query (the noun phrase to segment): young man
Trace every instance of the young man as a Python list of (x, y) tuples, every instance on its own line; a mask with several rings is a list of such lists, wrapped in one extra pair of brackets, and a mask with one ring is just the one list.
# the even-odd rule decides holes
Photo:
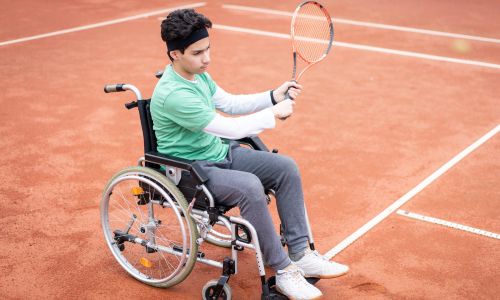
[[(340, 276), (348, 271), (349, 267), (329, 261), (315, 251), (308, 249), (308, 237), (301, 180), (298, 168), (293, 160), (282, 155), (240, 147), (236, 142), (226, 144), (221, 138), (236, 139), (257, 134), (266, 129), (274, 128), (276, 120), (288, 117), (293, 113), (294, 101), (284, 98), (287, 91), (292, 98), (297, 99), (302, 89), (301, 85), (287, 81), (274, 90), (250, 95), (232, 95), (226, 92), (214, 82), (206, 71), (210, 61), (210, 41), (207, 29), (212, 25), (209, 19), (191, 9), (184, 9), (171, 12), (161, 24), (161, 35), (167, 46), (167, 53), (172, 63), (167, 66), (153, 93), (151, 104), (151, 109), (159, 152), (198, 161), (208, 176), (207, 184), (218, 204), (239, 207), (242, 216), (256, 228), (265, 262), (277, 272), (276, 280), (278, 290), (293, 299), (318, 299), (323, 293), (306, 281), (303, 276), (327, 278)], [(285, 252), (275, 231), (267, 205), (265, 189), (275, 190), (278, 211), (288, 244), (288, 256)], [(219, 114), (216, 110), (239, 117), (229, 117)]]

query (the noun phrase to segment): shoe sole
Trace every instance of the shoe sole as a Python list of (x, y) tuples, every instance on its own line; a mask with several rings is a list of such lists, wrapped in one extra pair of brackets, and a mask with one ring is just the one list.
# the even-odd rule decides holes
[[(283, 292), (276, 286), (277, 287), (275, 287), (278, 292), (284, 295), (290, 300), (297, 300), (297, 298), (294, 298), (287, 295)], [(310, 298), (310, 300), (316, 300), (322, 298), (323, 295), (321, 295), (319, 296), (314, 298)]]

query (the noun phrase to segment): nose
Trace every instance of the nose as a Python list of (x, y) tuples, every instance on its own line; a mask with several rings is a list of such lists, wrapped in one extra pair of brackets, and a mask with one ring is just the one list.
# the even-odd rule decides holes
[(203, 56), (202, 59), (202, 63), (205, 64), (209, 64), (210, 62), (210, 55), (209, 51), (205, 51)]

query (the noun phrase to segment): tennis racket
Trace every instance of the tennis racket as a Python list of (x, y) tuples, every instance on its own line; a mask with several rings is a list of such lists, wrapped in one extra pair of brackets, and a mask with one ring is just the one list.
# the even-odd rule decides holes
[[(334, 37), (334, 30), (331, 18), (325, 7), (316, 1), (307, 1), (298, 5), (292, 16), (291, 29), (291, 34), (293, 57), (293, 68), (292, 81), (298, 82), (304, 73), (314, 65), (323, 60), (327, 55), (330, 52)], [(298, 74), (298, 69), (299, 59), (306, 64)], [(285, 99), (290, 99), (288, 92)]]

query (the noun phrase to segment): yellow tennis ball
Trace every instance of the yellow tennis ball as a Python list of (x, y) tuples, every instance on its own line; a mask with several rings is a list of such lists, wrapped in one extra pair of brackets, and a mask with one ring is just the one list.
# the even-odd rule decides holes
[(469, 42), (465, 40), (459, 39), (457, 39), (453, 41), (452, 45), (452, 49), (457, 52), (462, 53), (466, 53), (470, 51), (471, 50), (471, 46)]

